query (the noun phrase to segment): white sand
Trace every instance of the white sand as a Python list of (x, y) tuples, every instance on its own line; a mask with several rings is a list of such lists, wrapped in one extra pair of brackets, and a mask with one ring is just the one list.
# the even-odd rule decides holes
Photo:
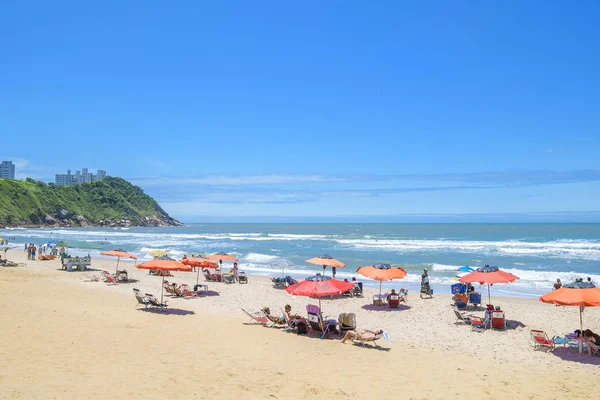
[[(168, 298), (170, 308), (194, 312), (187, 315), (162, 314), (136, 310), (132, 287), (160, 296), (160, 278), (135, 269), (132, 263), (121, 263), (138, 282), (118, 285), (87, 281), (86, 273), (58, 271), (59, 261), (29, 261), (26, 268), (0, 268), (0, 299), (3, 305), (3, 345), (0, 350), (0, 398), (240, 398), (309, 398), (334, 397), (369, 398), (396, 395), (400, 398), (446, 398), (456, 396), (463, 398), (597, 398), (600, 359), (561, 348), (550, 354), (532, 350), (529, 330), (540, 328), (552, 334), (571, 332), (579, 326), (578, 308), (547, 305), (536, 300), (495, 297), (491, 301), (506, 310), (507, 318), (523, 325), (506, 331), (472, 332), (469, 326), (457, 323), (447, 295), (437, 295), (432, 299), (420, 299), (417, 293), (410, 293), (406, 307), (394, 312), (370, 306), (373, 289), (366, 289), (365, 298), (322, 299), (324, 314), (336, 318), (340, 312), (356, 312), (358, 328), (387, 329), (392, 339), (383, 351), (288, 333), (259, 326), (248, 325), (240, 307), (255, 311), (266, 305), (275, 311), (289, 303), (295, 312), (304, 314), (306, 304), (316, 304), (316, 300), (288, 295), (281, 289), (273, 289), (268, 278), (251, 276), (249, 285), (207, 283), (215, 295), (194, 299)], [(600, 331), (600, 310), (589, 308), (584, 312), (584, 327)], [(171, 282), (196, 284), (196, 273), (176, 273)], [(114, 263), (95, 258), (93, 268), (114, 270)], [(9, 251), (9, 260), (25, 259), (23, 251)]]

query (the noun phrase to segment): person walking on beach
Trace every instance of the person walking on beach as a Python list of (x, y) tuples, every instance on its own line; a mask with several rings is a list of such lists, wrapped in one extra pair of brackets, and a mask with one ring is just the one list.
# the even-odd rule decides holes
[(429, 270), (425, 269), (421, 277), (421, 293), (427, 294), (427, 295), (431, 296), (431, 291), (429, 278), (428, 271)]

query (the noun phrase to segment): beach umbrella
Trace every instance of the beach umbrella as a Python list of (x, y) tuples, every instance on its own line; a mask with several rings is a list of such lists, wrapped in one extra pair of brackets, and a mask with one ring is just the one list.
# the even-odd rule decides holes
[(195, 257), (193, 258), (186, 258), (181, 260), (180, 262), (186, 265), (193, 267), (197, 267), (197, 285), (199, 281), (199, 273), (200, 269), (207, 268), (218, 268), (220, 265), (205, 258)]
[(281, 258), (276, 260), (271, 264), (271, 265), (278, 268), (282, 268), (282, 278), (285, 278), (285, 268), (294, 268), (295, 264), (291, 261), (287, 259)]
[(371, 279), (380, 281), (380, 291), (379, 295), (381, 296), (382, 286), (382, 281), (386, 281), (396, 279), (400, 279), (404, 278), (407, 274), (403, 268), (397, 267), (393, 267), (389, 264), (380, 263), (370, 266), (359, 267), (356, 272)]
[(458, 268), (458, 271), (463, 272), (474, 272), (475, 270), (475, 269), (468, 266), (465, 266)]
[(134, 255), (126, 252), (122, 250), (118, 249), (119, 250), (115, 250), (103, 252), (99, 253), (102, 255), (114, 257), (117, 257), (117, 260), (116, 271), (118, 271), (118, 267), (119, 263), (121, 257), (126, 258), (137, 260), (137, 257)]
[(346, 264), (341, 262), (326, 254), (324, 254), (324, 255), (312, 258), (313, 259), (305, 260), (305, 262), (310, 263), (316, 265), (322, 265), (323, 267), (323, 271), (325, 272), (327, 266), (338, 268), (341, 268), (346, 266)]
[(488, 284), (488, 304), (491, 304), (490, 286), (499, 283), (511, 283), (520, 278), (507, 272), (501, 270), (494, 266), (489, 266), (487, 264), (484, 268), (480, 268), (458, 279), (462, 283), (473, 283)]
[(238, 258), (235, 257), (223, 252), (218, 252), (214, 254), (207, 257), (206, 257), (208, 260), (219, 261), (219, 264), (221, 268), (222, 266), (222, 262), (225, 261), (230, 261), (237, 262)]
[(167, 251), (161, 250), (153, 250), (148, 253), (154, 258), (163, 257), (167, 255)]
[[(145, 269), (159, 271), (178, 271), (191, 272), (191, 267), (183, 264), (176, 261), (166, 260), (152, 260), (137, 265), (136, 267), (140, 269)], [(162, 280), (161, 289), (161, 303), (163, 302), (164, 280), (164, 276), (161, 276)]]
[(290, 294), (298, 296), (304, 296), (319, 299), (319, 308), (321, 308), (320, 298), (326, 296), (340, 295), (342, 293), (353, 289), (354, 285), (350, 282), (339, 281), (333, 278), (320, 275), (315, 275), (288, 287), (285, 290)]
[[(600, 288), (595, 287), (593, 284), (585, 282), (574, 282), (570, 284), (564, 285), (559, 289), (554, 290), (540, 297), (541, 302), (565, 306), (576, 306), (579, 308), (580, 324), (580, 329), (583, 333), (583, 325), (582, 320), (583, 312), (585, 307), (591, 307), (600, 306)], [(582, 347), (580, 347), (581, 352)]]
[(56, 245), (56, 247), (69, 247), (66, 242), (65, 242), (63, 240), (59, 241)]

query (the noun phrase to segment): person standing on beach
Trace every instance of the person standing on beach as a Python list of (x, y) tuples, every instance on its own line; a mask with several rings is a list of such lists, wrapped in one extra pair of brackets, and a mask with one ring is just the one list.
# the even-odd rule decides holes
[(31, 260), (31, 255), (32, 249), (31, 244), (27, 247), (27, 251), (28, 257), (27, 255), (28, 260)]
[(335, 280), (336, 272), (336, 267), (332, 267), (332, 275)]
[(561, 283), (560, 279), (557, 278), (556, 282), (553, 286), (554, 290), (560, 289), (562, 287), (562, 283)]
[(238, 266), (237, 262), (234, 262), (233, 267), (233, 271), (234, 281), (237, 282), (238, 280)]
[(429, 277), (427, 268), (426, 270), (425, 268), (424, 271), (421, 277), (421, 292), (425, 293), (429, 295), (431, 294), (430, 287)]

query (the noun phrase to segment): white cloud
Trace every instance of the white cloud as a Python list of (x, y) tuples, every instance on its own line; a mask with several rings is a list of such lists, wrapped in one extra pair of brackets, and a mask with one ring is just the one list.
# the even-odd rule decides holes
[(171, 178), (166, 177), (146, 178), (131, 178), (131, 182), (147, 186), (180, 185), (204, 185), (225, 186), (283, 184), (308, 183), (343, 181), (344, 178), (319, 175), (285, 175), (271, 174), (269, 175), (248, 175), (242, 176), (218, 175), (199, 177), (193, 177)]

